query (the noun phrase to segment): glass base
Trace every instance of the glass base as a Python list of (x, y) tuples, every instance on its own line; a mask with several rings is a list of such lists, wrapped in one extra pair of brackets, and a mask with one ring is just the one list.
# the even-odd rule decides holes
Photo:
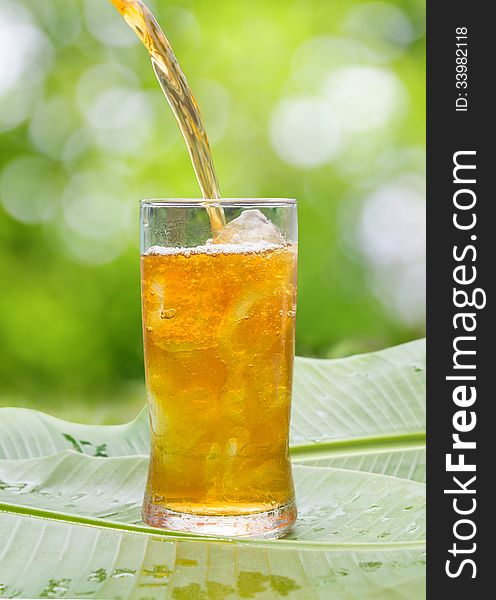
[(288, 533), (292, 528), (296, 520), (297, 513), (294, 501), (275, 509), (268, 511), (243, 515), (231, 515), (223, 516), (176, 512), (151, 502), (149, 498), (145, 497), (142, 514), (144, 522), (148, 525), (173, 531), (184, 532), (221, 537), (272, 538), (278, 538)]

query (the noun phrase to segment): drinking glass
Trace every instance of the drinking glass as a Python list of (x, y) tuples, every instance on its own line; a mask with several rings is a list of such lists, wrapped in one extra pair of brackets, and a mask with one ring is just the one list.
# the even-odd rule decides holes
[(218, 202), (229, 225), (214, 240), (204, 200), (164, 199), (141, 202), (141, 291), (146, 380), (151, 432), (150, 462), (142, 515), (147, 524), (172, 530), (224, 536), (278, 537), (289, 531), (297, 518), (288, 443), (293, 373), (297, 275), (297, 201), (286, 199), (224, 199)]

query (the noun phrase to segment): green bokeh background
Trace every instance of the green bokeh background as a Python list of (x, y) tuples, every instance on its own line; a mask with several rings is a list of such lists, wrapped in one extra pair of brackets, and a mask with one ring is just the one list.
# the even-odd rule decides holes
[[(299, 201), (300, 259), (297, 353), (331, 358), (388, 346), (424, 335), (424, 226), (425, 73), (424, 0), (362, 2), (355, 0), (255, 0), (248, 2), (225, 0), (157, 0), (148, 3), (164, 28), (195, 93), (207, 125), (223, 196), (297, 197)], [(0, 405), (31, 406), (63, 417), (90, 422), (122, 422), (132, 417), (144, 402), (139, 293), (138, 200), (144, 197), (195, 197), (199, 194), (188, 156), (176, 125), (155, 80), (145, 51), (107, 0), (2, 0), (0, 4), (0, 279)]]

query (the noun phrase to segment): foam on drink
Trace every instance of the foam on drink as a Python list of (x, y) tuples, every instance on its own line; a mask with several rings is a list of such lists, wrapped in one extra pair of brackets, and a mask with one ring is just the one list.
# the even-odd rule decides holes
[(272, 250), (284, 248), (283, 244), (276, 244), (268, 242), (266, 243), (242, 244), (230, 244), (228, 243), (199, 245), (194, 247), (180, 247), (176, 248), (172, 247), (154, 246), (150, 247), (146, 254), (148, 257), (149, 255), (162, 256), (181, 255), (188, 258), (192, 255), (201, 254), (213, 256), (221, 254), (239, 254), (262, 253)]

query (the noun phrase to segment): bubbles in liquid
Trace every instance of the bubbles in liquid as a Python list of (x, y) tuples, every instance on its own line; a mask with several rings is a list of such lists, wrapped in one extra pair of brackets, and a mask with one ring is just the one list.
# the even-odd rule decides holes
[[(201, 255), (216, 256), (220, 257), (227, 254), (238, 254), (236, 255), (259, 253), (265, 253), (272, 250), (279, 250), (285, 247), (289, 248), (290, 246), (280, 243), (260, 242), (244, 243), (210, 243), (206, 245), (202, 245), (189, 248), (179, 247), (154, 246), (150, 247), (146, 253), (147, 256), (162, 256), (179, 255), (183, 258), (191, 258), (192, 256)], [(158, 297), (163, 301), (161, 296)]]

